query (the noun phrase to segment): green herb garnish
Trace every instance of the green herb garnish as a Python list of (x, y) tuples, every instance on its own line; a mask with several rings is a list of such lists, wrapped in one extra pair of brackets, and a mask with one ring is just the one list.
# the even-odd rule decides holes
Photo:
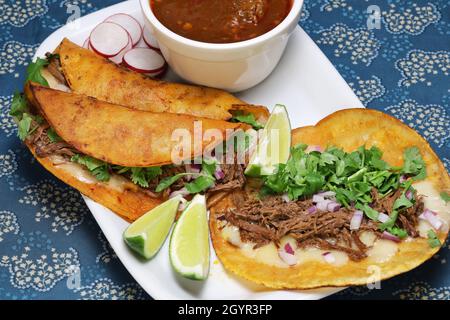
[(86, 155), (77, 154), (71, 157), (71, 161), (85, 166), (96, 179), (103, 182), (109, 181), (110, 177), (109, 166), (107, 163), (100, 160)]
[(46, 133), (50, 140), (50, 141), (54, 143), (62, 141), (62, 139), (56, 132), (53, 128), (49, 128)]
[(428, 242), (431, 248), (441, 247), (441, 243), (434, 230), (429, 230), (427, 234), (428, 238)]
[(446, 192), (441, 192), (440, 195), (441, 199), (445, 201), (446, 203), (449, 202), (450, 202), (450, 194), (449, 194)]
[(242, 112), (236, 112), (230, 120), (232, 122), (236, 122), (245, 123), (250, 125), (256, 130), (258, 130), (264, 128), (264, 125), (263, 125), (256, 121), (255, 117), (253, 114), (249, 113), (250, 114), (245, 114), (241, 111)]
[(49, 64), (49, 60), (45, 59), (37, 58), (35, 62), (30, 63), (28, 67), (27, 68), (27, 75), (26, 82), (29, 81), (35, 82), (47, 87), (49, 87), (49, 84), (46, 79), (42, 76), (41, 72), (43, 68), (47, 66)]

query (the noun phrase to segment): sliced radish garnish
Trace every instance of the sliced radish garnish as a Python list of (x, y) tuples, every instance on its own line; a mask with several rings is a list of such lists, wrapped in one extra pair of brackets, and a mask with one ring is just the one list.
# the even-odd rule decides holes
[(87, 49), (91, 49), (89, 47), (89, 38), (88, 38), (84, 41), (83, 46), (83, 48)]
[(145, 48), (134, 48), (126, 53), (123, 59), (124, 64), (130, 69), (140, 73), (148, 73), (152, 74), (155, 73), (159, 73), (163, 71), (165, 67), (165, 61), (162, 55), (157, 51), (153, 49)]
[(143, 30), (143, 39), (147, 46), (153, 49), (159, 50), (160, 49), (159, 44), (156, 39), (148, 28), (144, 27)]
[(105, 22), (112, 22), (117, 24), (121, 26), (126, 30), (127, 30), (131, 37), (132, 41), (133, 47), (138, 44), (142, 36), (143, 30), (141, 25), (135, 18), (130, 15), (124, 13), (120, 13), (111, 16), (106, 19)]
[(127, 45), (120, 53), (113, 57), (108, 58), (113, 62), (117, 64), (121, 64), (123, 60), (124, 55), (130, 50), (133, 48), (133, 43), (130, 35), (129, 37), (129, 41)]
[(129, 39), (129, 35), (127, 31), (121, 26), (115, 23), (111, 22), (103, 22), (96, 26), (90, 35), (90, 44), (93, 50), (99, 54), (105, 57), (109, 58), (113, 57), (117, 55), (128, 45)]

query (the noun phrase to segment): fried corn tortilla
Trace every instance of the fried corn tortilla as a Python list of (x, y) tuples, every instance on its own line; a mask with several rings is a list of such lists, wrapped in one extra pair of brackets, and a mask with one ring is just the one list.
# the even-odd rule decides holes
[(65, 38), (56, 51), (60, 57), (61, 69), (68, 85), (72, 91), (115, 104), (122, 105), (145, 111), (156, 112), (164, 112), (185, 114), (220, 120), (230, 120), (233, 111), (245, 110), (254, 114), (257, 120), (264, 123), (269, 115), (267, 108), (256, 106), (249, 106), (243, 101), (224, 91), (210, 88), (174, 83), (170, 83), (153, 79), (130, 70), (122, 68), (108, 60), (99, 56), (91, 51), (78, 46)]
[(182, 130), (193, 137), (190, 139), (191, 153), (184, 157), (189, 159), (202, 154), (202, 151), (208, 147), (212, 147), (222, 142), (222, 140), (205, 141), (194, 145), (194, 126), (201, 125), (201, 134), (210, 129), (220, 132), (222, 138), (226, 136), (226, 129), (233, 130), (243, 127), (241, 124), (177, 114), (145, 112), (115, 105), (82, 95), (64, 92), (33, 84), (26, 91), (43, 116), (62, 139), (82, 153), (111, 164), (129, 167), (143, 167), (158, 166), (172, 163), (172, 151), (181, 149), (182, 143), (171, 139), (175, 130)]
[[(216, 254), (227, 270), (243, 278), (271, 288), (305, 289), (330, 286), (362, 285), (394, 276), (413, 269), (432, 257), (440, 248), (431, 248), (426, 238), (422, 237), (408, 239), (397, 244), (387, 240), (380, 241), (383, 245), (374, 243), (370, 256), (358, 262), (349, 260), (336, 266), (325, 261), (320, 253), (314, 257), (308, 254), (294, 266), (282, 265), (272, 262), (277, 256), (277, 249), (273, 243), (263, 248), (259, 248), (257, 252), (252, 249), (236, 247), (225, 239), (215, 215), (222, 210), (235, 206), (231, 196), (227, 198), (211, 210), (210, 225), (212, 240)], [(435, 211), (448, 225), (450, 218), (450, 204), (446, 204), (439, 196), (440, 192), (450, 190), (450, 179), (444, 166), (427, 142), (413, 130), (396, 119), (379, 111), (363, 109), (352, 109), (337, 112), (325, 118), (315, 126), (300, 128), (293, 131), (293, 144), (302, 143), (326, 147), (331, 145), (341, 147), (346, 151), (352, 151), (362, 145), (369, 147), (375, 145), (384, 152), (383, 159), (393, 166), (403, 165), (403, 150), (412, 146), (418, 147), (427, 167), (427, 178), (412, 185), (423, 195), (426, 206)], [(441, 243), (445, 243), (448, 233), (448, 228), (436, 233)]]

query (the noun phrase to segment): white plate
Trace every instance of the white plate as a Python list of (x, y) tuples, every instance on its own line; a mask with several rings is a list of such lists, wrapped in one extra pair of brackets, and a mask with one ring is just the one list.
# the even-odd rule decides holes
[[(272, 107), (278, 103), (287, 105), (293, 127), (315, 124), (318, 120), (335, 111), (346, 108), (363, 108), (362, 104), (322, 52), (299, 26), (293, 34), (285, 54), (276, 70), (265, 82), (250, 90), (240, 93), (239, 97), (248, 102)], [(122, 239), (122, 233), (128, 224), (109, 210), (84, 196), (88, 206), (120, 260), (135, 279), (149, 295), (156, 299), (319, 299), (341, 290), (336, 288), (302, 291), (270, 290), (242, 280), (226, 272), (218, 261), (212, 249), (210, 277), (204, 282), (196, 282), (183, 279), (174, 274), (169, 263), (167, 241), (156, 258), (148, 262), (139, 261), (127, 248)], [(36, 56), (42, 57), (45, 53), (54, 49), (65, 36), (81, 46), (94, 26), (112, 14), (122, 12), (130, 14), (143, 21), (138, 0), (133, 0), (117, 4), (81, 18), (79, 22), (81, 27), (75, 30), (69, 26), (64, 26), (48, 37), (38, 49)], [(168, 78), (176, 79), (175, 75), (169, 73)]]

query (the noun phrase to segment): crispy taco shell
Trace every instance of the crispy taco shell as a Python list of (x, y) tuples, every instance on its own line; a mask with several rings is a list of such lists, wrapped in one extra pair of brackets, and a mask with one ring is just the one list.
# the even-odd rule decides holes
[[(386, 279), (410, 270), (418, 266), (433, 256), (440, 248), (430, 248), (426, 238), (417, 238), (399, 243), (397, 252), (392, 258), (380, 263), (369, 262), (368, 258), (359, 262), (349, 261), (341, 266), (334, 266), (320, 260), (300, 263), (292, 267), (285, 268), (263, 263), (250, 258), (223, 238), (214, 215), (217, 210), (233, 206), (232, 197), (228, 197), (226, 200), (211, 210), (210, 226), (213, 244), (217, 255), (226, 269), (248, 280), (273, 288), (306, 289), (327, 286), (363, 285), (373, 281), (371, 277), (374, 264), (379, 268), (379, 280)], [(427, 167), (427, 181), (439, 192), (450, 190), (450, 179), (442, 163), (427, 142), (413, 130), (396, 119), (379, 111), (364, 109), (351, 109), (334, 113), (321, 121), (315, 126), (300, 128), (293, 131), (293, 144), (303, 143), (325, 147), (331, 145), (342, 147), (347, 151), (352, 151), (364, 144), (368, 147), (375, 145), (384, 152), (383, 158), (392, 165), (402, 165), (404, 148), (415, 146), (419, 148)], [(448, 230), (438, 234), (441, 244), (445, 242), (448, 234)], [(434, 192), (432, 200), (443, 201)], [(450, 214), (450, 205), (446, 204), (446, 215)]]
[(49, 158), (41, 158), (36, 156), (34, 146), (27, 141), (26, 145), (41, 165), (60, 180), (74, 188), (95, 201), (106, 207), (125, 219), (131, 222), (137, 219), (145, 213), (162, 203), (162, 199), (149, 196), (142, 188), (130, 182), (121, 179), (114, 181), (117, 183), (110, 183), (97, 181), (94, 177), (90, 176), (90, 173), (79, 165), (75, 164), (61, 164)]
[(173, 133), (182, 129), (192, 137), (190, 140), (191, 152), (184, 157), (189, 158), (201, 155), (203, 150), (207, 147), (212, 147), (211, 143), (218, 145), (222, 140), (205, 141), (194, 145), (194, 127), (200, 124), (202, 137), (206, 130), (213, 129), (220, 133), (222, 138), (226, 137), (226, 129), (232, 130), (242, 128), (242, 124), (178, 114), (145, 112), (115, 105), (82, 95), (64, 92), (33, 84), (29, 84), (26, 90), (30, 100), (36, 105), (40, 112), (62, 139), (82, 153), (115, 165), (119, 165), (131, 167), (145, 167), (172, 164), (172, 151), (180, 149), (181, 141), (172, 140)]
[(65, 38), (56, 51), (60, 55), (61, 69), (69, 86), (72, 91), (115, 104), (123, 105), (145, 111), (156, 112), (164, 112), (186, 114), (220, 120), (229, 120), (232, 116), (231, 111), (242, 110), (253, 113), (263, 122), (268, 118), (269, 114), (267, 108), (263, 107), (244, 108), (245, 103), (227, 92), (210, 88), (174, 83), (170, 83), (153, 79), (138, 73), (120, 67), (107, 59), (101, 57), (89, 50), (82, 48)]

